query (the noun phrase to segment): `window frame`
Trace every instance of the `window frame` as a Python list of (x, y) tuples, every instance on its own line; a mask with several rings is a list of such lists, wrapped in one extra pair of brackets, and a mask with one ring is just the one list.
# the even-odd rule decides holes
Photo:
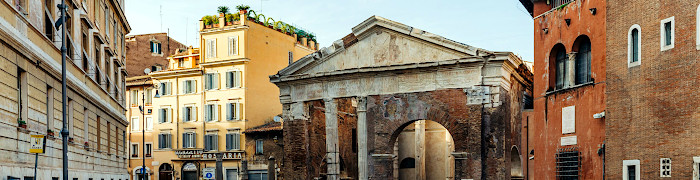
[(264, 141), (261, 139), (256, 139), (255, 142), (255, 155), (263, 155), (264, 153)]
[[(642, 52), (641, 39), (642, 41), (641, 35), (641, 31), (642, 33), (641, 27), (637, 24), (633, 24), (628, 31), (628, 51), (627, 56), (628, 56), (627, 60), (628, 68), (633, 67), (635, 67), (641, 65), (642, 55), (641, 57)], [(638, 33), (637, 40), (637, 45), (638, 49), (637, 57), (637, 61), (633, 62), (632, 63), (634, 53), (633, 50), (633, 39), (632, 34), (635, 29), (637, 30), (637, 35)]]
[(130, 150), (131, 150), (130, 155), (132, 158), (138, 158), (139, 156), (139, 149), (140, 147), (138, 142), (132, 142), (130, 146), (131, 147)]
[[(182, 93), (185, 94), (195, 94), (197, 90), (196, 85), (197, 87), (196, 80), (192, 79), (187, 79), (189, 80), (184, 80), (182, 81), (183, 85), (182, 84), (183, 88)], [(188, 86), (188, 82), (189, 84), (189, 89)]]
[[(189, 149), (196, 148), (196, 132), (183, 132), (183, 137), (182, 148), (185, 149)], [(186, 137), (185, 139), (184, 135), (187, 134), (187, 144), (185, 141)]]
[(171, 144), (172, 138), (172, 134), (168, 132), (169, 133), (159, 133), (158, 136), (158, 149), (172, 149), (172, 142)]
[(144, 153), (144, 158), (152, 157), (153, 148), (152, 143), (144, 143), (144, 147), (146, 151)]
[[(235, 89), (242, 88), (243, 83), (242, 76), (242, 71), (237, 69), (234, 69), (226, 71), (226, 75), (225, 79), (226, 83), (226, 88), (229, 89)], [(231, 74), (230, 78), (229, 75), (229, 74)]]
[[(172, 118), (171, 111), (172, 113), (172, 108), (168, 107), (161, 107), (160, 109), (159, 107), (159, 112), (158, 116), (159, 120), (158, 123), (160, 124), (164, 123), (168, 123), (172, 122)], [(160, 121), (163, 114), (166, 117), (163, 117), (164, 121)], [(165, 112), (166, 113), (162, 113), (161, 110), (164, 110)]]
[[(209, 103), (204, 105), (204, 118), (205, 122), (215, 122), (219, 120), (218, 115), (218, 105), (214, 103)], [(209, 116), (209, 110), (211, 110), (211, 116)]]
[(203, 88), (207, 91), (212, 90), (218, 90), (219, 85), (219, 77), (218, 79), (219, 74), (215, 72), (210, 72), (204, 74), (205, 87)]
[[(666, 51), (674, 48), (675, 44), (675, 16), (674, 16), (661, 20), (660, 27), (660, 51)], [(671, 27), (670, 32), (670, 45), (666, 45), (666, 37), (667, 35), (665, 29), (665, 24), (669, 22)]]
[(239, 55), (238, 46), (238, 36), (229, 36), (228, 39), (228, 55), (230, 56), (234, 56)]
[[(145, 126), (143, 127), (145, 131), (152, 131), (153, 129), (153, 117), (151, 116), (146, 116), (144, 120)], [(150, 118), (150, 123), (149, 121)]]
[(693, 179), (700, 179), (700, 156), (696, 156), (692, 158), (693, 162)]
[[(141, 124), (139, 117), (131, 117), (131, 130), (132, 132), (136, 131), (140, 131), (140, 122)], [(133, 123), (136, 121), (137, 121), (137, 123)]]
[(622, 174), (622, 179), (625, 180), (629, 180), (628, 170), (628, 166), (635, 166), (635, 180), (639, 180), (641, 179), (640, 176), (640, 160), (623, 160), (623, 164), (622, 169), (623, 173)]
[(237, 130), (238, 131), (230, 131), (226, 133), (226, 151), (239, 150), (241, 150), (240, 145), (241, 140), (240, 137), (241, 133)]
[[(196, 122), (197, 120), (197, 107), (194, 105), (185, 105), (184, 107), (183, 105), (183, 110), (181, 114), (182, 120), (182, 122)], [(184, 113), (188, 112), (190, 114), (187, 114), (188, 116)], [(187, 120), (186, 119), (187, 116), (188, 117)]]
[(205, 134), (204, 141), (204, 151), (218, 151), (218, 133), (216, 132), (212, 132), (214, 133), (209, 133)]
[[(226, 115), (226, 120), (229, 121), (237, 121), (241, 120), (241, 105), (242, 103), (234, 101), (232, 102), (230, 102), (226, 103), (226, 108), (225, 110), (227, 114)], [(234, 107), (232, 109), (230, 105), (234, 105)], [(229, 118), (229, 113), (231, 113), (231, 118)]]

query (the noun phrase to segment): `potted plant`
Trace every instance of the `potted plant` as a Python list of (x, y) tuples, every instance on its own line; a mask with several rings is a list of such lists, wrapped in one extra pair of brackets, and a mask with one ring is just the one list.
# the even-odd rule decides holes
[(53, 137), (54, 136), (54, 132), (50, 129), (47, 129), (47, 135)]
[(226, 16), (224, 15), (229, 13), (229, 7), (225, 6), (220, 6), (217, 9), (218, 14), (219, 12), (219, 16), (224, 17)]
[(219, 23), (219, 17), (215, 15), (209, 17), (211, 17), (212, 25), (212, 27), (218, 27)]
[(236, 7), (240, 14), (247, 14), (248, 9), (250, 9), (250, 6), (242, 4), (237, 6)]
[(212, 26), (212, 20), (211, 16), (207, 15), (203, 17), (202, 16), (202, 20), (205, 26), (205, 29), (211, 28)]
[(19, 121), (18, 119), (18, 124), (20, 128), (22, 128), (26, 129), (27, 127), (27, 125), (25, 121), (20, 119)]
[(89, 148), (89, 142), (85, 141), (87, 142), (84, 142), (84, 146), (85, 148)]
[(236, 14), (226, 14), (225, 17), (226, 25), (228, 26), (233, 25), (234, 20), (235, 21), (238, 21), (240, 18), (238, 13), (234, 13)]
[(130, 156), (135, 158), (139, 156), (136, 154), (133, 154)]

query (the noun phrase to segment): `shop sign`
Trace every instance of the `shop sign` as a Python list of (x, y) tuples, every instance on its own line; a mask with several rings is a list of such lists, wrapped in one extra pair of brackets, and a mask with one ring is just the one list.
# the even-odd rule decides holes
[[(210, 152), (212, 153), (206, 152), (206, 153), (201, 150), (179, 150), (174, 153), (181, 159), (191, 159), (212, 160), (216, 160), (216, 156), (217, 152)], [(244, 152), (221, 152), (222, 154), (222, 159), (243, 159), (244, 157)]]

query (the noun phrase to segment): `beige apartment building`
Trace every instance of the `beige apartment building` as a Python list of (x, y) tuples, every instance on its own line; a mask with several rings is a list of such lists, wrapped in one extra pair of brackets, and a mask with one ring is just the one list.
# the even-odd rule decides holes
[[(190, 48), (186, 51), (171, 56), (167, 69), (150, 73), (157, 90), (153, 99), (153, 119), (155, 120), (152, 131), (154, 144), (152, 165), (157, 171), (153, 173), (153, 179), (173, 179), (177, 178), (185, 180), (203, 178), (203, 170), (215, 167), (216, 153), (223, 153), (223, 179), (240, 179), (243, 175), (252, 179), (267, 177), (267, 157), (263, 157), (262, 140), (259, 148), (248, 146), (246, 141), (258, 141), (245, 138), (244, 130), (271, 122), (283, 111), (278, 99), (279, 89), (268, 81), (268, 76), (287, 66), (290, 62), (313, 52), (315, 47), (306, 43), (299, 43), (296, 37), (243, 18), (233, 23), (223, 24), (225, 19), (221, 18), (221, 23), (214, 27), (200, 26), (200, 48)], [(242, 171), (243, 166), (247, 166), (247, 171)]]
[(124, 93), (126, 72), (124, 68), (125, 60), (124, 35), (131, 30), (123, 11), (124, 0), (96, 0), (66, 1), (68, 7), (66, 23), (58, 29), (53, 25), (59, 18), (58, 0), (1, 0), (0, 5), (0, 83), (0, 153), (0, 177), (11, 179), (15, 178), (28, 179), (33, 177), (34, 155), (29, 153), (29, 138), (31, 134), (43, 134), (48, 136), (46, 143), (46, 153), (38, 155), (38, 170), (35, 179), (46, 180), (62, 177), (62, 140), (59, 133), (62, 127), (61, 52), (61, 27), (66, 29), (67, 58), (66, 73), (69, 141), (68, 158), (69, 178), (75, 180), (101, 179), (118, 180), (128, 179), (126, 168), (127, 161), (125, 103)]

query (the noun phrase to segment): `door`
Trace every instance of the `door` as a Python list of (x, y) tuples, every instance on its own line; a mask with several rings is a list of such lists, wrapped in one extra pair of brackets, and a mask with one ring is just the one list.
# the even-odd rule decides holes
[(172, 180), (172, 172), (160, 172), (159, 175), (159, 180)]
[(226, 173), (225, 175), (226, 179), (224, 180), (238, 180), (238, 173), (237, 169), (226, 169)]
[(184, 171), (183, 174), (183, 180), (198, 180), (199, 178), (196, 171)]

